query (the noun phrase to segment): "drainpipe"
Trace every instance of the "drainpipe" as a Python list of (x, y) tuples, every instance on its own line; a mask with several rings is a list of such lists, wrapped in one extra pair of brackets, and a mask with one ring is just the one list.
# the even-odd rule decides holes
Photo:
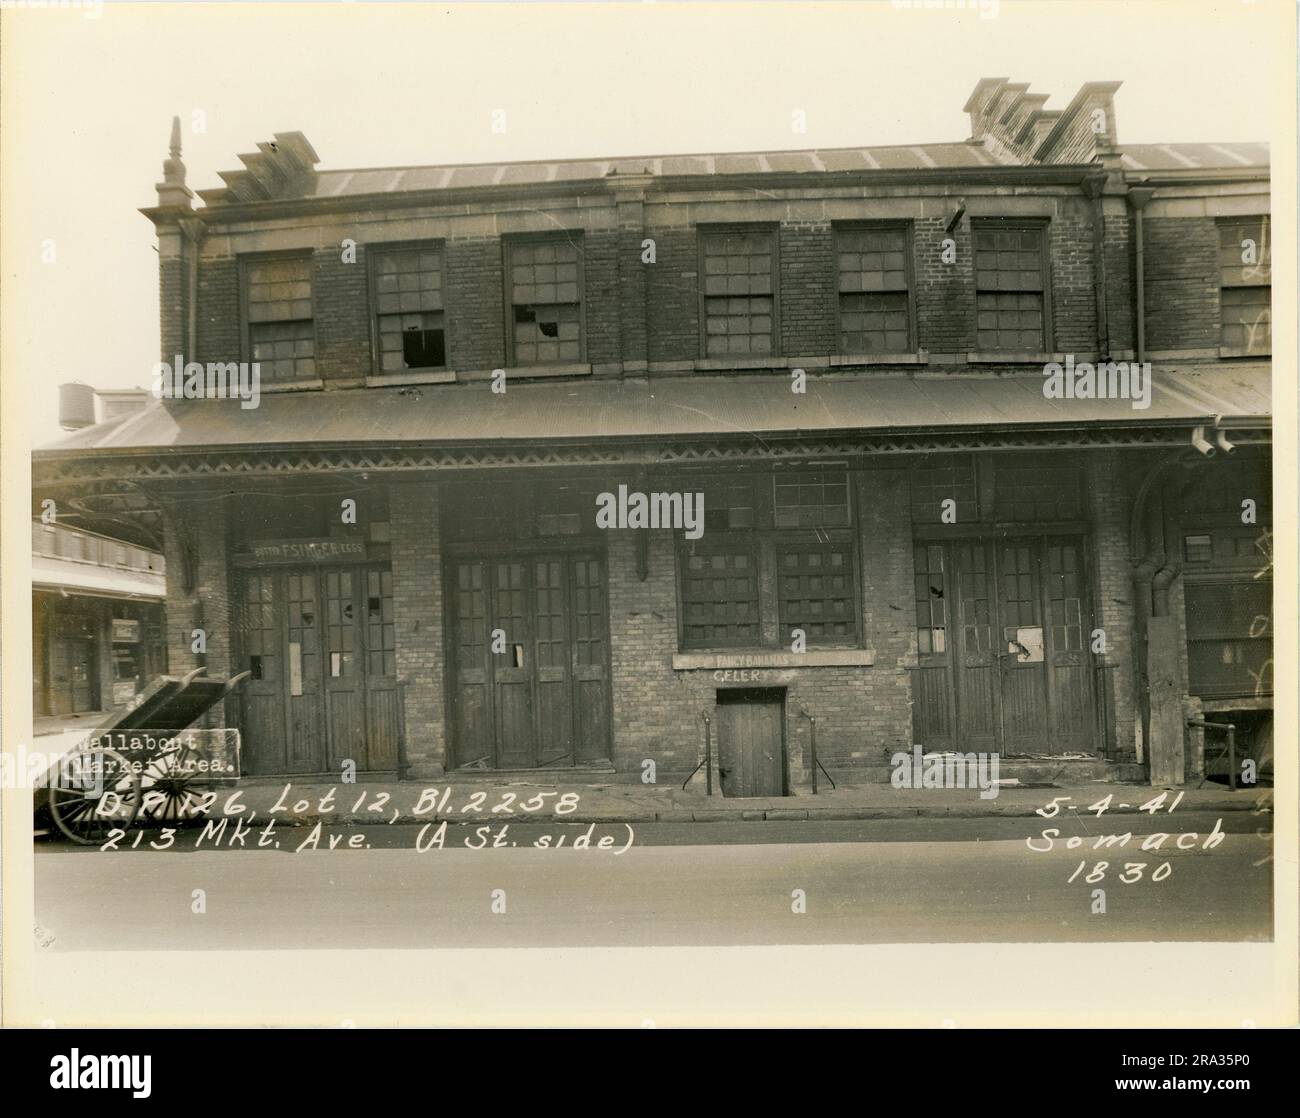
[(1143, 212), (1154, 193), (1154, 189), (1147, 187), (1132, 187), (1128, 193), (1128, 199), (1134, 215), (1136, 336), (1137, 361), (1140, 365), (1145, 359), (1145, 282), (1143, 226)]
[(1153, 616), (1166, 617), (1171, 614), (1170, 587), (1181, 572), (1182, 563), (1178, 541), (1178, 529), (1175, 503), (1170, 482), (1166, 478), (1164, 490), (1161, 495), (1161, 513), (1158, 521), (1161, 530), (1164, 560), (1152, 579)]

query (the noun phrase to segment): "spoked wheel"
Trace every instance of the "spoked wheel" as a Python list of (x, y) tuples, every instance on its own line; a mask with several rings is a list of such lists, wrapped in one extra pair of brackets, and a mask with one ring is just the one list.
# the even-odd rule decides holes
[(87, 845), (99, 845), (106, 841), (111, 830), (129, 828), (140, 811), (140, 777), (123, 756), (109, 748), (78, 749), (62, 758), (52, 771), (48, 797), (51, 814), (58, 829), (72, 841)]
[(191, 747), (178, 742), (173, 747), (158, 754), (147, 763), (141, 775), (142, 796), (140, 818), (143, 825), (156, 825), (191, 820), (203, 813), (199, 803), (203, 795), (216, 787), (198, 765), (207, 759)]

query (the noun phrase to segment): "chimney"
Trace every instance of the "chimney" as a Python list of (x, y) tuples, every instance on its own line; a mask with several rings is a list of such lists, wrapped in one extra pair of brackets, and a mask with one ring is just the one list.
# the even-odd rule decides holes
[(1045, 110), (1048, 94), (1028, 93), (1028, 85), (1003, 78), (987, 78), (979, 80), (963, 108), (970, 116), (972, 141), (982, 143), (995, 155), (1025, 165), (1089, 163), (1116, 155), (1117, 143), (1113, 98), (1120, 82), (1086, 82), (1065, 110)]

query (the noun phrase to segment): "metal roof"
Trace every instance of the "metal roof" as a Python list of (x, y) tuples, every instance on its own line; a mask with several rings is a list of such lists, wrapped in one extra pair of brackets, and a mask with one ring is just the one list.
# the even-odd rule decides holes
[(1269, 363), (1242, 362), (1220, 365), (1154, 363), (1151, 407), (1135, 410), (1129, 400), (1047, 399), (1041, 372), (1011, 375), (861, 372), (810, 377), (805, 395), (791, 393), (789, 377), (780, 374), (671, 377), (632, 380), (578, 379), (511, 382), (506, 393), (493, 394), (487, 381), (408, 388), (374, 388), (262, 394), (259, 408), (243, 410), (237, 400), (158, 400), (126, 422), (93, 426), (35, 452), (38, 458), (77, 457), (94, 453), (234, 447), (444, 443), (465, 445), (512, 441), (644, 439), (1019, 426), (1068, 428), (1086, 425), (1141, 426), (1212, 421), (1216, 416), (1266, 422), (1271, 410)]

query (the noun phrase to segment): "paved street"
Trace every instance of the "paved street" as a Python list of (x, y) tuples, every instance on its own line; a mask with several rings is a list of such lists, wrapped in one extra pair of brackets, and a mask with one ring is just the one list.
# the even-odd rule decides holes
[[(182, 831), (166, 852), (140, 848), (111, 851), (42, 842), (36, 857), (36, 918), (51, 951), (173, 949), (377, 948), (786, 944), (996, 941), (1256, 940), (1269, 938), (1271, 921), (1269, 842), (1254, 833), (1272, 817), (1235, 812), (1043, 820), (1038, 818), (930, 819), (801, 823), (639, 824), (629, 847), (626, 824), (567, 825), (548, 823), (449, 827), (442, 848), (416, 849), (436, 832), (411, 826), (323, 828), (317, 849), (294, 850), (312, 836), (311, 828), (278, 828), (258, 850), (255, 830), (244, 848), (195, 847), (199, 831)], [(1050, 852), (1030, 850), (1025, 840), (1054, 825), (1061, 833)], [(1096, 836), (1134, 834), (1126, 847), (1092, 850)], [(1159, 850), (1141, 851), (1142, 837), (1166, 828), (1171, 836)], [(1134, 884), (1119, 881), (1127, 863), (1147, 863)], [(1208, 851), (1202, 847), (1220, 817), (1226, 837)], [(1096, 888), (1105, 889), (1106, 914), (1089, 913)], [(1108, 862), (1103, 881), (1084, 882), (1098, 861)], [(205, 893), (206, 913), (191, 912), (196, 889)], [(806, 897), (806, 913), (793, 913), (795, 889)], [(1087, 839), (1077, 850), (1064, 848), (1070, 835)], [(587, 849), (569, 848), (582, 835), (591, 843)]]

